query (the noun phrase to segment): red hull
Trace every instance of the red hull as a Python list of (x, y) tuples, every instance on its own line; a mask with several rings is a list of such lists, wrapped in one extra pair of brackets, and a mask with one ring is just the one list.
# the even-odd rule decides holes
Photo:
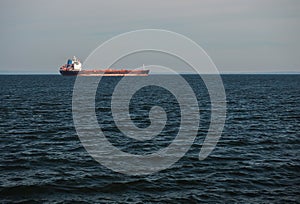
[(149, 72), (149, 70), (115, 70), (111, 69), (101, 70), (88, 70), (76, 71), (65, 68), (64, 69), (60, 69), (60, 71), (61, 75), (66, 76), (148, 76)]

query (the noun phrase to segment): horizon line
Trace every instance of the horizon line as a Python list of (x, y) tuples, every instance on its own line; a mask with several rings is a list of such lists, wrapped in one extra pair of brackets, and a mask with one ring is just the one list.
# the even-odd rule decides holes
[[(300, 72), (293, 72), (221, 72), (218, 74), (223, 75), (299, 75), (300, 73)], [(1, 73), (0, 71), (0, 75), (61, 75), (58, 73), (21, 73), (23, 72), (17, 73)], [(176, 75), (176, 74), (168, 73), (155, 73), (151, 74), (148, 75)], [(197, 75), (197, 73), (178, 73), (178, 74), (183, 75)], [(217, 75), (214, 73), (201, 73), (204, 75)]]

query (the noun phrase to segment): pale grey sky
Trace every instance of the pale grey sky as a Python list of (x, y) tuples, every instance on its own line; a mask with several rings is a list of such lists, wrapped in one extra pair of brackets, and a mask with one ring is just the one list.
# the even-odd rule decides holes
[(100, 0), (70, 1), (54, 0), (50, 1), (38, 0), (0, 0), (0, 73), (58, 73), (59, 66), (64, 63), (68, 57), (75, 55), (83, 60), (101, 43), (119, 34), (133, 30), (151, 28), (170, 30), (187, 36), (196, 42), (205, 49), (222, 73), (240, 72), (244, 73), (255, 72), (300, 72), (300, 0), (190, 0), (186, 1), (178, 0), (153, 0), (149, 1), (137, 0), (117, 0), (104, 1)]

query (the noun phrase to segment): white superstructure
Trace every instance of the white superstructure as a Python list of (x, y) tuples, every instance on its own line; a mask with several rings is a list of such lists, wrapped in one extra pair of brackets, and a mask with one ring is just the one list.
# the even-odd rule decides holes
[(82, 67), (81, 66), (81, 62), (74, 56), (72, 59), (73, 70), (77, 71), (81, 71)]

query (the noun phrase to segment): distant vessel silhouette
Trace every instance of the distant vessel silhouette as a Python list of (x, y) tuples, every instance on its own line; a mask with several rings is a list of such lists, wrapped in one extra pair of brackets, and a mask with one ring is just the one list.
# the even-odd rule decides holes
[(75, 56), (71, 59), (68, 59), (66, 64), (60, 67), (59, 71), (61, 75), (66, 76), (148, 76), (149, 72), (149, 70), (142, 69), (138, 70), (134, 70), (120, 69), (121, 70), (115, 69), (100, 69), (88, 70), (84, 70), (82, 69), (82, 65), (79, 59), (78, 60)]

